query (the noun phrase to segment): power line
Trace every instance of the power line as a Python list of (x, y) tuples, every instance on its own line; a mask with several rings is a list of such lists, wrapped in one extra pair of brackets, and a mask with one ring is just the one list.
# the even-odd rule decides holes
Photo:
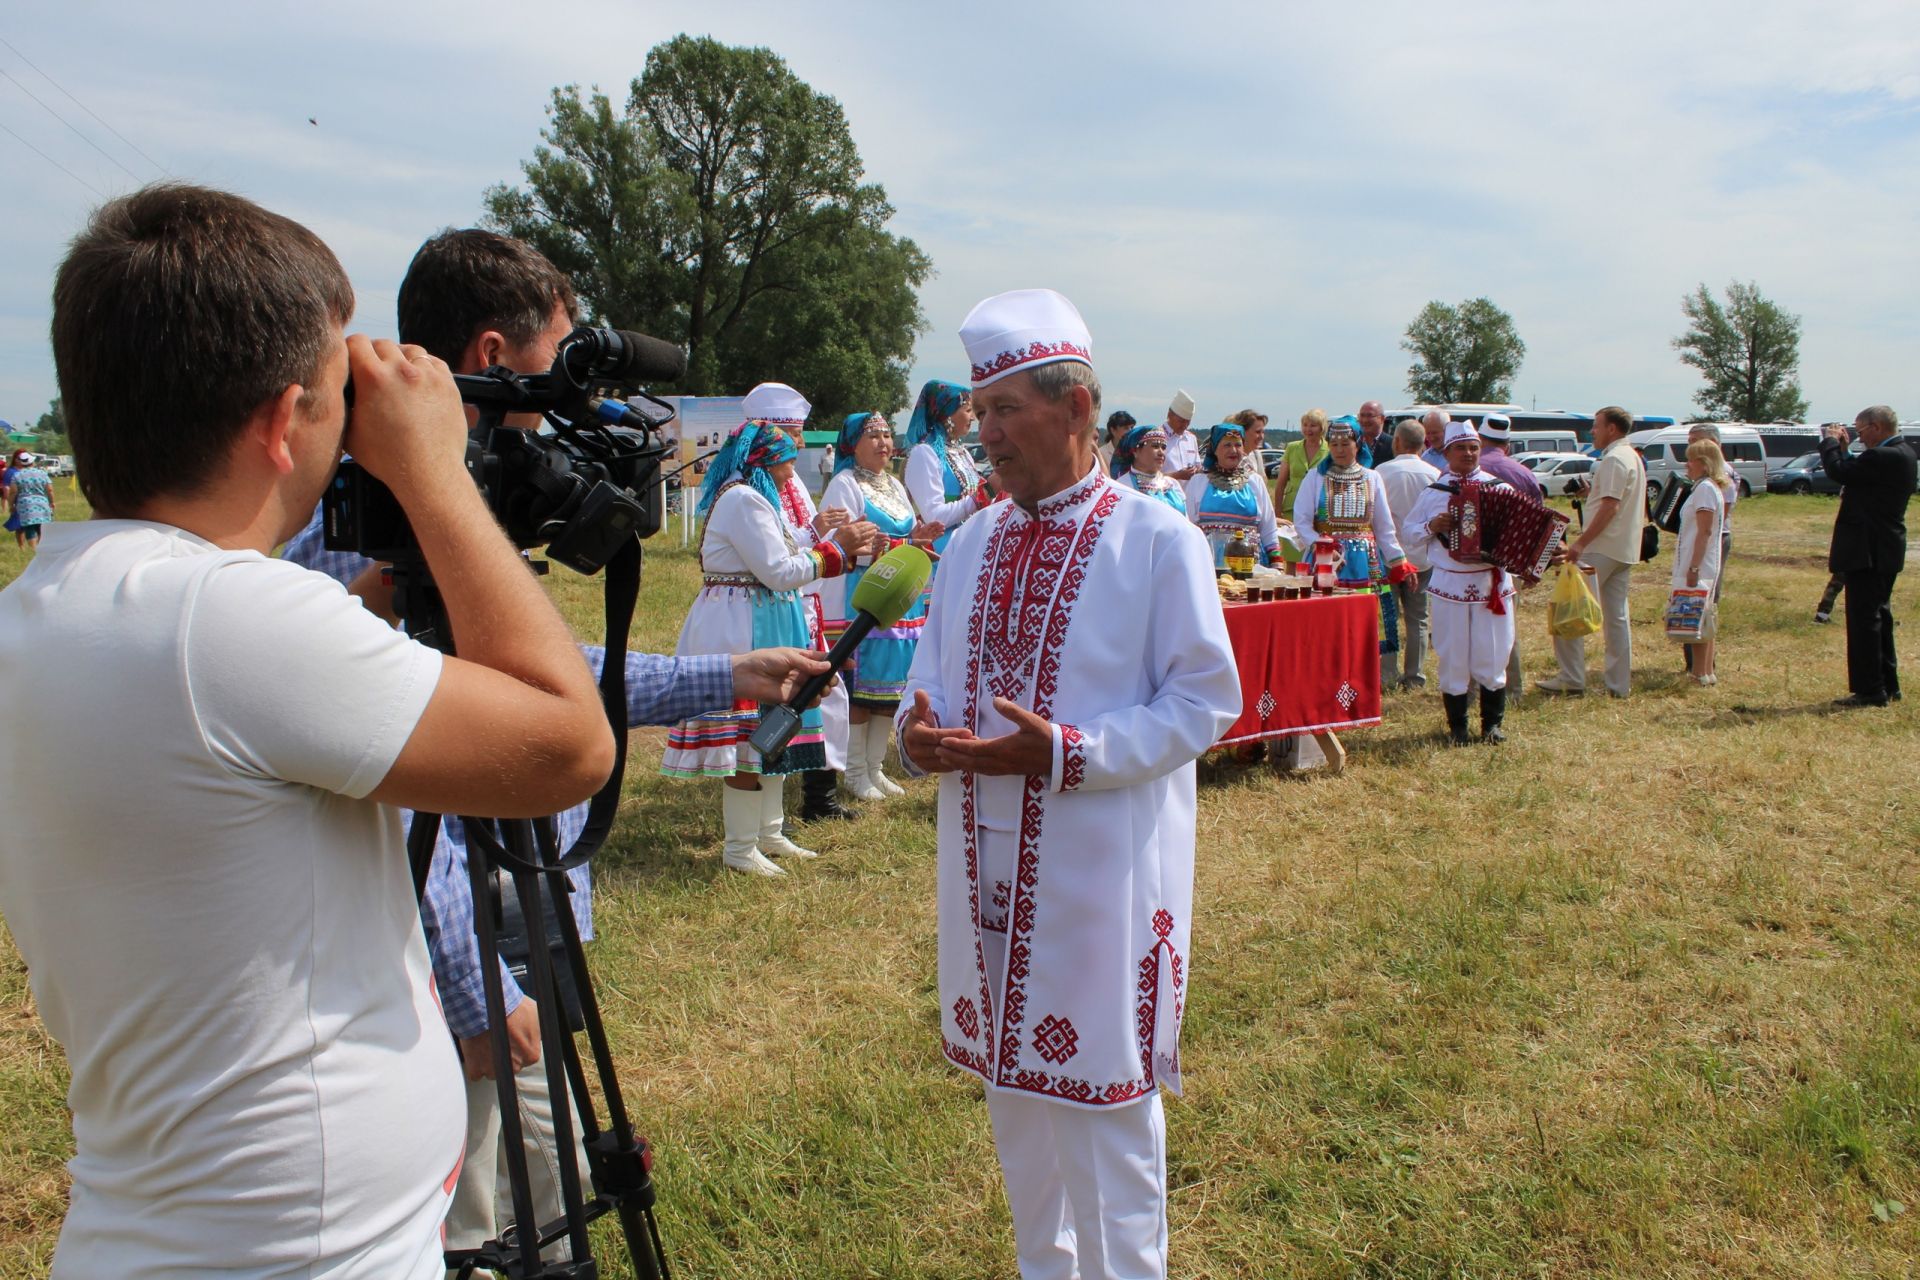
[(0, 129), (13, 137), (22, 144), (100, 198), (105, 199), (105, 193), (83, 179), (3, 123), (0, 123)]
[(119, 132), (89, 107), (30, 60), (16, 47), (0, 36), (0, 42), (24, 63), (91, 117), (104, 128), (162, 174), (167, 172), (166, 168)]
[(20, 87), (24, 93), (93, 149), (118, 167), (136, 182), (140, 181), (139, 176), (101, 147), (37, 96), (20, 81), (4, 68), (0, 68), (0, 75)]

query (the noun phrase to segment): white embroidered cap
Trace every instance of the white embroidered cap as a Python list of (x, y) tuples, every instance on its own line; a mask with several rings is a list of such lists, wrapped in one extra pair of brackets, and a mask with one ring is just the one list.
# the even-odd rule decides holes
[(1443, 446), (1443, 451), (1456, 443), (1465, 440), (1479, 441), (1480, 437), (1471, 420), (1460, 420), (1447, 423)]
[(1175, 392), (1170, 403), (1170, 412), (1175, 416), (1191, 421), (1195, 415), (1196, 405), (1194, 399), (1183, 388)]
[(792, 387), (782, 383), (766, 382), (755, 386), (742, 401), (743, 418), (748, 421), (762, 421), (778, 425), (803, 425), (810, 411), (810, 402)]
[(1490, 413), (1485, 416), (1480, 427), (1480, 433), (1486, 439), (1503, 442), (1510, 438), (1511, 430), (1511, 419), (1504, 414)]
[(960, 334), (971, 365), (971, 387), (979, 389), (1018, 371), (1060, 361), (1077, 361), (1091, 366), (1091, 337), (1080, 314), (1068, 299), (1051, 289), (1026, 289), (1003, 293), (976, 304), (961, 325)]

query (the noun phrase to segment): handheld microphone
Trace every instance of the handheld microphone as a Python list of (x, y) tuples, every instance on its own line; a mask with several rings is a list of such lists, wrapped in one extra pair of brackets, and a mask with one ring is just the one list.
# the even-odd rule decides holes
[(860, 643), (875, 627), (890, 627), (898, 623), (919, 597), (932, 573), (932, 561), (924, 550), (907, 543), (889, 551), (866, 570), (853, 594), (849, 605), (855, 617), (827, 656), (830, 670), (810, 678), (786, 703), (769, 709), (748, 740), (765, 761), (777, 761), (800, 726), (802, 713), (824, 692), (834, 675), (847, 664)]

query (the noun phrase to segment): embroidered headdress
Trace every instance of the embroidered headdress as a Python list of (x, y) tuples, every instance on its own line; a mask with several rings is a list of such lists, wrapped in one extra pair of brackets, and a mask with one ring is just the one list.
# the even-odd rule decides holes
[(1016, 372), (1054, 362), (1075, 361), (1091, 366), (1091, 339), (1086, 324), (1071, 301), (1051, 289), (1025, 289), (999, 294), (976, 305), (961, 324), (960, 335), (971, 365), (971, 386), (977, 390)]
[(889, 426), (883, 416), (870, 412), (859, 412), (847, 416), (836, 440), (835, 472), (851, 469), (856, 465), (856, 451), (858, 444), (870, 425), (876, 421), (883, 426)]
[(1167, 438), (1164, 425), (1154, 424), (1133, 427), (1117, 444), (1109, 467), (1111, 477), (1118, 479), (1132, 469), (1138, 449), (1150, 441), (1156, 440), (1165, 445)]

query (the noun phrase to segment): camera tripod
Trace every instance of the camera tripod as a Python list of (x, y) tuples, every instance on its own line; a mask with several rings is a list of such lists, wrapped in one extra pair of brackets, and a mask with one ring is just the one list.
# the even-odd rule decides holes
[[(513, 1280), (594, 1280), (599, 1274), (587, 1232), (590, 1222), (611, 1212), (617, 1214), (635, 1271), (642, 1280), (667, 1280), (670, 1274), (656, 1219), (650, 1148), (635, 1133), (619, 1086), (569, 896), (569, 871), (586, 863), (603, 844), (617, 810), (626, 756), (626, 637), (638, 595), (642, 551), (634, 538), (606, 564), (606, 652), (599, 689), (616, 737), (616, 762), (608, 781), (589, 803), (586, 827), (570, 850), (559, 850), (553, 819), (495, 821), (460, 817), (466, 846), (502, 1135), (513, 1217), (496, 1238), (474, 1249), (448, 1250), (445, 1265), (463, 1280), (482, 1268)], [(537, 1222), (505, 1019), (495, 887), (497, 870), (507, 874), (527, 931), (529, 986), (539, 1014), (541, 1055), (552, 1106), (564, 1214), (551, 1222)], [(399, 560), (393, 566), (396, 610), (413, 637), (451, 655), (454, 642), (440, 599), (422, 560)], [(547, 932), (548, 921), (555, 926), (597, 1079), (606, 1104), (606, 1125), (599, 1124), (573, 1029), (562, 1023), (566, 995)], [(416, 894), (423, 893), (443, 817), (416, 813), (407, 841)], [(571, 1260), (545, 1261), (542, 1251), (565, 1240)], [(583, 1181), (575, 1155), (584, 1145), (590, 1181)], [(575, 1113), (582, 1122), (579, 1144), (572, 1129)]]

